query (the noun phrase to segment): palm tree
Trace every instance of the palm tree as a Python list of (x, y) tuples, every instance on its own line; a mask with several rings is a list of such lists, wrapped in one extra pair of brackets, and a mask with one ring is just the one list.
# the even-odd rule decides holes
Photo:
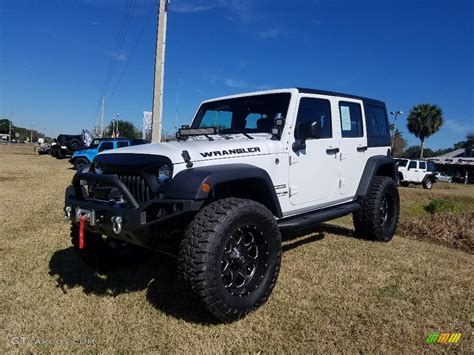
[(439, 130), (442, 125), (444, 120), (442, 110), (438, 106), (430, 104), (420, 104), (415, 106), (411, 109), (407, 119), (407, 127), (410, 133), (414, 134), (418, 138), (420, 139), (420, 159), (423, 159), (423, 145), (426, 138), (432, 135)]

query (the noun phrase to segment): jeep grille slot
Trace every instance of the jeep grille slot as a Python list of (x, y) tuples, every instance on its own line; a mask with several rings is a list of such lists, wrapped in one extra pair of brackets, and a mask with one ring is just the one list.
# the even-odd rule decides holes
[[(118, 176), (121, 182), (124, 183), (127, 188), (139, 204), (143, 204), (149, 200), (153, 197), (153, 195), (145, 179), (139, 175), (123, 174)], [(95, 188), (113, 188), (114, 184), (106, 182), (101, 181), (89, 187), (89, 194), (95, 198), (104, 199), (97, 196), (95, 192)]]
[(144, 178), (139, 175), (135, 175), (125, 174), (123, 175), (119, 175), (119, 178), (126, 186), (137, 201), (140, 204), (147, 202), (151, 197), (151, 192), (149, 187)]

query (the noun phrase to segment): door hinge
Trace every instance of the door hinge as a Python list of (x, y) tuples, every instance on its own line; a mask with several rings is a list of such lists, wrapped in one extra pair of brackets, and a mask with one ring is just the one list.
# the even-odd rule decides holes
[(346, 184), (347, 180), (342, 178), (343, 179), (339, 179), (339, 188), (341, 188)]
[(289, 165), (293, 165), (297, 163), (298, 161), (298, 159), (294, 156), (290, 155), (289, 158)]
[(298, 193), (298, 189), (295, 187), (289, 187), (289, 197), (291, 197), (297, 194)]

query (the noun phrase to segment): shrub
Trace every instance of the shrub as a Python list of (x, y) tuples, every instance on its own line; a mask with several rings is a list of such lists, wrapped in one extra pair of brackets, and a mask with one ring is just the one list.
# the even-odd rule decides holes
[(427, 212), (431, 214), (440, 213), (449, 213), (458, 212), (462, 211), (462, 205), (451, 200), (437, 199), (435, 199), (430, 201), (430, 203), (425, 206), (424, 207), (424, 208)]

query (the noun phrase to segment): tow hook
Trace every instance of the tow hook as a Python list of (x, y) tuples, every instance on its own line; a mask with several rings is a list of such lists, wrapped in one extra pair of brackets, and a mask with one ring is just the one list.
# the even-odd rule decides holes
[(68, 207), (65, 207), (64, 211), (65, 215), (64, 217), (66, 221), (70, 221), (71, 220), (71, 216), (72, 208), (70, 206), (66, 206)]
[(122, 217), (118, 216), (115, 216), (111, 218), (111, 219), (113, 226), (113, 232), (117, 235), (121, 233), (122, 227), (122, 221), (123, 223)]

